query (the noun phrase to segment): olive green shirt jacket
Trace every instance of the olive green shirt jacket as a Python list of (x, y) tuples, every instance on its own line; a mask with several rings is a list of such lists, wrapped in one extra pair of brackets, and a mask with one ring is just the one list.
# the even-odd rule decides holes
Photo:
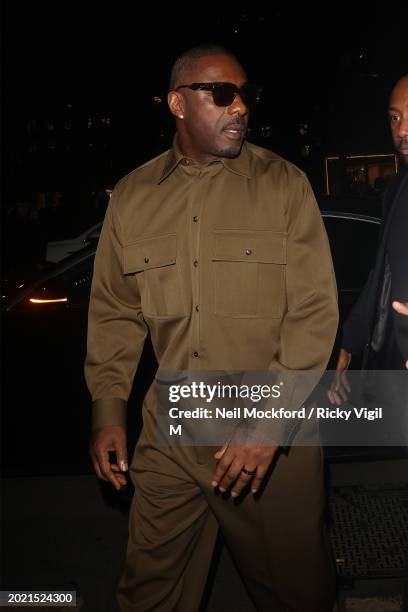
[(245, 142), (240, 155), (233, 159), (224, 158), (202, 165), (183, 156), (178, 147), (176, 138), (171, 149), (136, 169), (121, 180), (113, 191), (101, 233), (95, 260), (88, 321), (88, 350), (85, 367), (86, 380), (93, 400), (93, 428), (126, 424), (126, 405), (148, 330), (161, 371), (188, 370), (324, 370), (330, 356), (338, 324), (337, 293), (328, 239), (310, 184), (302, 171), (270, 151)]

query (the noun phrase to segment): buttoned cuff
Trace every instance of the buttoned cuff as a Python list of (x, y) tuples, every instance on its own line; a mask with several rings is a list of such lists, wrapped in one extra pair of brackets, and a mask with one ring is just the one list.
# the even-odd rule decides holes
[(98, 428), (110, 426), (121, 426), (126, 428), (126, 401), (119, 398), (109, 397), (95, 400), (92, 404), (92, 429), (94, 430)]

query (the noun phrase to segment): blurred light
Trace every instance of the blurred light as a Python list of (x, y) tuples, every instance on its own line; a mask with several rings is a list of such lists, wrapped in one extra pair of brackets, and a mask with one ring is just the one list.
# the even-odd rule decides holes
[(41, 299), (31, 298), (28, 300), (32, 303), (39, 304), (53, 303), (57, 303), (68, 302), (68, 298), (64, 297), (66, 298), (52, 299)]
[[(379, 154), (353, 155), (347, 155), (345, 159), (359, 159), (366, 158), (364, 159), (379, 158), (383, 158), (388, 157), (392, 158), (394, 162), (395, 174), (399, 173), (398, 172), (398, 156), (394, 153), (383, 153)], [(339, 160), (341, 156), (335, 155), (325, 157), (324, 163), (326, 184), (326, 195), (330, 195), (329, 176), (329, 172), (328, 168), (329, 162), (335, 160)]]
[(300, 154), (304, 157), (309, 157), (310, 155), (310, 145), (303, 145), (300, 150)]
[(157, 103), (162, 103), (163, 101), (161, 97), (159, 96), (154, 96), (154, 101)]

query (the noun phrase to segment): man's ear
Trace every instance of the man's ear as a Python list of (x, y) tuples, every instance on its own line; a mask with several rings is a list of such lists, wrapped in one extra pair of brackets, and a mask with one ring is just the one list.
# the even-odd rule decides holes
[(184, 100), (182, 95), (174, 91), (169, 92), (167, 97), (168, 105), (172, 114), (179, 119), (183, 119), (185, 110), (184, 107)]

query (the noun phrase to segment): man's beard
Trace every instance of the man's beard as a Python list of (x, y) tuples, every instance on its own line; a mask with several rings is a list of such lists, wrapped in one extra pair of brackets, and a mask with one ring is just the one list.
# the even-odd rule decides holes
[(408, 165), (408, 157), (407, 153), (402, 151), (403, 148), (405, 152), (406, 151), (408, 147), (408, 142), (407, 144), (404, 140), (400, 145), (397, 150), (397, 152), (402, 163), (406, 166)]
[(217, 149), (213, 154), (218, 157), (230, 158), (231, 159), (236, 157), (240, 154), (243, 144), (243, 139), (242, 142), (238, 145), (232, 148), (222, 149)]

